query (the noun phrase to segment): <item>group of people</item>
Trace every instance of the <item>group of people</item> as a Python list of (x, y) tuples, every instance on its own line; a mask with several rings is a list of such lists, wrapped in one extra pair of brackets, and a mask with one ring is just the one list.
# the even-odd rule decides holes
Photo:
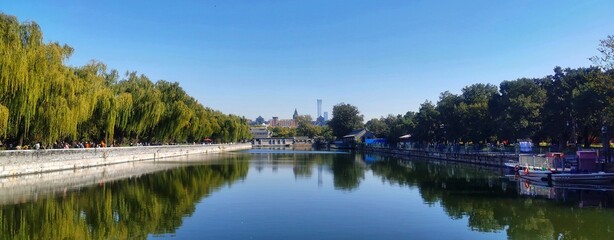
[(31, 150), (48, 149), (58, 149), (81, 148), (102, 148), (107, 147), (104, 141), (100, 141), (100, 143), (90, 142), (76, 142), (71, 143), (63, 141), (57, 141), (50, 146), (45, 146), (39, 142), (33, 143), (29, 145), (24, 145), (14, 144), (10, 143), (5, 145), (4, 143), (0, 142), (0, 149), (13, 150), (28, 150), (33, 149)]
[(90, 142), (76, 142), (76, 141), (71, 144), (67, 142), (62, 141), (60, 142), (56, 141), (53, 145), (54, 150), (55, 149), (60, 149), (79, 148), (102, 148), (106, 147), (106, 145), (104, 141), (100, 141), (100, 143)]

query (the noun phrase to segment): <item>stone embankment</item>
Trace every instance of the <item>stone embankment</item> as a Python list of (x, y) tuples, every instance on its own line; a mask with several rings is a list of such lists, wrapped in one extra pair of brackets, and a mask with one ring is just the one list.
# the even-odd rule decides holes
[(516, 162), (518, 159), (518, 155), (513, 153), (482, 152), (476, 153), (443, 152), (423, 150), (395, 149), (381, 148), (366, 148), (362, 151), (368, 152), (393, 155), (399, 157), (406, 157), (421, 158), (442, 160), (449, 161), (497, 167), (505, 167), (504, 163), (511, 162)]
[(176, 145), (154, 146), (125, 147), (105, 148), (86, 148), (64, 149), (0, 151), (0, 177), (5, 177), (21, 175), (82, 168), (148, 160), (159, 160), (165, 158), (197, 154), (206, 154), (242, 150), (251, 148), (251, 144), (215, 144), (211, 145)]

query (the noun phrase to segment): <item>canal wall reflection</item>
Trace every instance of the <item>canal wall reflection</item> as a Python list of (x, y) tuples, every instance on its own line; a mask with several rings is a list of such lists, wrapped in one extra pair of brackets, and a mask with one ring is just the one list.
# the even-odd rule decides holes
[[(7, 238), (18, 239), (145, 239), (150, 234), (174, 232), (182, 223), (184, 217), (193, 213), (197, 202), (222, 186), (231, 184), (247, 175), (248, 170), (247, 155), (228, 155), (214, 165), (202, 165), (168, 164), (154, 164), (150, 167), (143, 165), (134, 166), (144, 171), (134, 173), (133, 177), (120, 180), (103, 182), (92, 186), (74, 188), (58, 196), (56, 188), (39, 192), (49, 192), (52, 196), (33, 198), (29, 202), (0, 206), (0, 238)], [(156, 171), (156, 174), (144, 174), (150, 171)], [(173, 166), (172, 170), (167, 167)]]
[(228, 155), (211, 154), (209, 155), (187, 155), (162, 159), (155, 161), (143, 161), (85, 168), (81, 168), (73, 170), (59, 171), (35, 174), (22, 175), (0, 178), (0, 205), (23, 203), (31, 201), (35, 201), (39, 198), (53, 196), (62, 196), (71, 191), (80, 189), (84, 187), (125, 179), (137, 178), (143, 175), (175, 168), (189, 164), (208, 164), (212, 161)]

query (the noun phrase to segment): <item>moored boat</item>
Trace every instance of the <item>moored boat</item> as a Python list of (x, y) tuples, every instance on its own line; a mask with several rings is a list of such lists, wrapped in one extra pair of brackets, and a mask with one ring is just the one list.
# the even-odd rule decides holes
[[(530, 180), (535, 181), (549, 181), (552, 174), (557, 173), (566, 172), (571, 169), (566, 169), (563, 161), (564, 157), (562, 153), (549, 153), (544, 155), (520, 154), (518, 164), (518, 174), (521, 178)], [(557, 168), (558, 165), (561, 168)]]
[(593, 151), (578, 151), (576, 154), (576, 163), (577, 167), (570, 168), (566, 168), (566, 162), (562, 153), (549, 153), (545, 155), (519, 155), (519, 166), (523, 166), (518, 171), (519, 177), (525, 179), (533, 181), (545, 181), (550, 182), (554, 185), (569, 184), (591, 184), (595, 185), (610, 184), (614, 184), (614, 173), (599, 171), (601, 169), (597, 152)]
[(524, 169), (518, 172), (519, 177), (525, 179), (533, 181), (548, 181), (553, 172), (549, 170), (545, 170), (529, 169), (529, 167), (525, 167)]

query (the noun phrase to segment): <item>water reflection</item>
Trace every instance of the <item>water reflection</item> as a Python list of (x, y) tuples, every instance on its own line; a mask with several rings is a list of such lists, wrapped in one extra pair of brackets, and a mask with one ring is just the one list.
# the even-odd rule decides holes
[(316, 151), (302, 150), (278, 149), (257, 149), (248, 151), (254, 155), (251, 161), (252, 166), (259, 171), (262, 171), (265, 167), (270, 166), (273, 171), (276, 171), (281, 165), (292, 166), (293, 172), (296, 178), (307, 178), (312, 177), (315, 166), (317, 166), (318, 176), (319, 182), (321, 182), (321, 174), (324, 169), (333, 175), (335, 189), (350, 190), (357, 188), (364, 177), (364, 173), (367, 169), (364, 160), (363, 155), (350, 154), (347, 152), (338, 152)]
[[(11, 181), (4, 179), (0, 194), (5, 200), (0, 208), (0, 238), (56, 239), (61, 238), (87, 239), (130, 238), (142, 239), (154, 235), (174, 234), (182, 226), (185, 220), (196, 213), (198, 203), (224, 186), (230, 187), (239, 180), (249, 181), (248, 175), (288, 173), (296, 179), (306, 180), (317, 179), (318, 191), (342, 192), (356, 201), (365, 219), (373, 219), (368, 226), (360, 227), (374, 232), (386, 228), (379, 214), (402, 221), (425, 217), (421, 215), (427, 209), (441, 209), (448, 221), (438, 222), (443, 230), (457, 221), (467, 221), (466, 232), (481, 233), (505, 233), (510, 239), (609, 239), (614, 233), (614, 209), (614, 192), (609, 189), (588, 189), (577, 186), (555, 187), (505, 177), (500, 169), (443, 162), (406, 159), (367, 154), (331, 153), (312, 151), (261, 150), (226, 156), (221, 160), (185, 164), (151, 165), (150, 171), (144, 166), (134, 167), (142, 171), (137, 174), (124, 168), (124, 178), (111, 174), (121, 170), (80, 174), (85, 180), (46, 189), (39, 187), (15, 199), (1, 195)], [(376, 186), (389, 192), (415, 192), (421, 202), (416, 205), (393, 201), (400, 205), (373, 204), (373, 201), (389, 202), (399, 195), (382, 195), (358, 194), (365, 185), (371, 187)], [(268, 219), (300, 206), (310, 206), (319, 202), (302, 202), (299, 197), (286, 206), (278, 205), (265, 216), (255, 216)], [(344, 223), (351, 225), (358, 224), (340, 214), (327, 215), (340, 218), (331, 220), (340, 231), (349, 228)], [(278, 190), (277, 197), (299, 185), (287, 178), (288, 183), (267, 191)], [(317, 199), (332, 204), (342, 200), (334, 199), (340, 195), (319, 193)], [(311, 215), (318, 223), (323, 212), (312, 212), (296, 217), (308, 222)], [(415, 215), (401, 216), (402, 208), (412, 208)], [(397, 230), (405, 235), (418, 229)], [(294, 236), (314, 236), (298, 232)], [(249, 209), (249, 206), (234, 206), (238, 209)], [(58, 182), (54, 176), (47, 183)], [(27, 184), (12, 189), (27, 188)], [(328, 209), (341, 212), (342, 208)], [(210, 211), (216, 205), (207, 205)], [(459, 236), (469, 236), (459, 232)]]
[(468, 218), (469, 227), (474, 231), (489, 232), (505, 231), (510, 239), (611, 239), (614, 224), (610, 220), (614, 215), (613, 210), (585, 209), (589, 206), (612, 207), (614, 196), (612, 191), (597, 191), (588, 189), (558, 188), (530, 185), (525, 189), (525, 183), (513, 181), (502, 177), (496, 169), (481, 169), (475, 166), (464, 165), (428, 163), (424, 161), (396, 161), (390, 160), (373, 163), (370, 168), (374, 173), (389, 183), (418, 187), (422, 197), (427, 204), (439, 203), (451, 219)]
[(236, 155), (214, 165), (196, 166), (184, 166), (156, 173), (118, 181), (101, 183), (98, 185), (77, 189), (59, 197), (38, 198), (33, 202), (2, 206), (0, 210), (0, 235), (4, 239), (10, 238), (20, 239), (144, 239), (149, 234), (174, 232), (182, 223), (183, 217), (190, 215), (194, 212), (196, 202), (222, 186), (243, 178), (247, 175), (248, 170), (247, 155)]
[(302, 155), (292, 156), (271, 154), (266, 157), (272, 162), (292, 164), (296, 176), (311, 176), (312, 165), (328, 170), (333, 175), (335, 188), (344, 191), (357, 189), (365, 178), (365, 172), (370, 171), (388, 185), (398, 185), (413, 189), (417, 188), (425, 204), (432, 206), (439, 205), (452, 220), (467, 219), (469, 230), (483, 232), (506, 232), (510, 239), (552, 239), (571, 238), (610, 239), (613, 233), (614, 223), (608, 220), (614, 218), (614, 211), (598, 208), (608, 208), (614, 206), (614, 192), (609, 189), (581, 189), (569, 187), (550, 187), (531, 184), (528, 192), (525, 183), (506, 178), (503, 169), (446, 162), (415, 160), (405, 160), (377, 155), (369, 155), (356, 154), (352, 156), (338, 156), (322, 155), (309, 156), (313, 161), (303, 159)]
[(571, 184), (561, 185), (554, 186), (545, 182), (530, 181), (525, 179), (521, 179), (517, 177), (512, 177), (513, 181), (517, 182), (520, 195), (536, 198), (542, 198), (556, 201), (566, 203), (582, 208), (610, 208), (614, 207), (614, 186), (610, 185)]

